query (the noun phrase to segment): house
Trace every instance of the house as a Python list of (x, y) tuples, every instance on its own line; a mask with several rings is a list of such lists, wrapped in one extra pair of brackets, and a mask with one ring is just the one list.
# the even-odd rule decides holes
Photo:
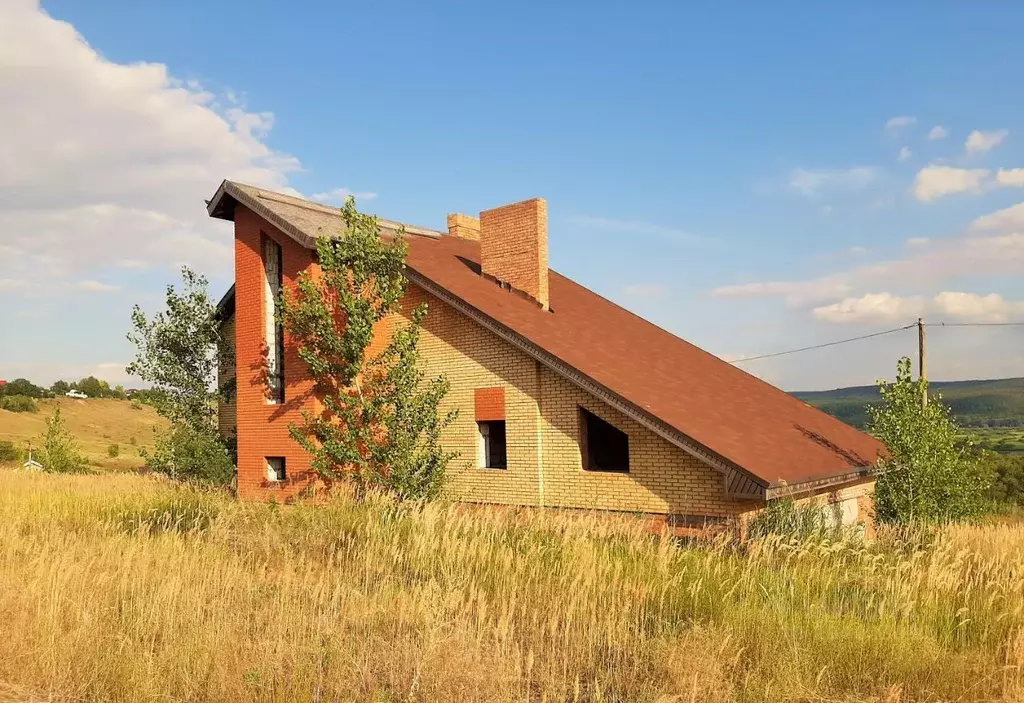
[[(451, 386), (442, 409), (458, 408), (458, 420), (446, 430), (442, 444), (460, 455), (449, 467), (448, 494), (459, 500), (484, 503), (623, 511), (655, 515), (681, 526), (744, 520), (780, 496), (833, 503), (845, 523), (870, 519), (874, 465), (885, 448), (880, 442), (625, 310), (547, 267), (548, 232), (545, 200), (533, 199), (481, 212), (479, 217), (449, 214), (447, 233), (407, 226), (409, 287), (404, 310), (425, 301), (430, 305), (421, 336), (421, 353), (428, 375), (446, 374)], [(235, 223), (235, 284), (219, 305), (226, 333), (234, 336), (237, 359), (226, 375), (236, 374), (237, 392), (231, 405), (221, 407), (221, 429), (237, 432), (239, 496), (246, 498), (286, 500), (310, 482), (309, 458), (287, 433), (309, 404), (312, 385), (289, 339), (275, 324), (274, 304), (278, 291), (315, 264), (316, 238), (339, 235), (343, 221), (335, 208), (225, 180), (208, 203), (209, 215)], [(399, 223), (380, 220), (383, 233), (396, 232)]]

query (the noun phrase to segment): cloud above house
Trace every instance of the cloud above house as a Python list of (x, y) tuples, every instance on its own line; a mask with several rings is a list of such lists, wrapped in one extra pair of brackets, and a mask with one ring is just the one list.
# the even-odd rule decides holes
[(51, 18), (33, 2), (0, 3), (0, 104), (19, 108), (0, 110), (0, 132), (4, 135), (0, 173), (0, 231), (3, 235), (6, 280), (47, 279), (70, 281), (85, 277), (81, 290), (110, 292), (116, 284), (100, 283), (104, 271), (164, 269), (187, 263), (217, 278), (231, 274), (233, 247), (229, 227), (207, 219), (204, 204), (224, 177), (288, 191), (288, 175), (300, 168), (297, 158), (269, 147), (266, 140), (275, 120), (272, 113), (248, 110), (230, 95), (215, 96), (198, 83), (175, 78), (164, 65), (156, 63), (117, 64), (98, 54), (70, 24)]
[(948, 129), (940, 125), (936, 125), (931, 128), (927, 135), (927, 139), (933, 141), (942, 140), (948, 137), (949, 133)]

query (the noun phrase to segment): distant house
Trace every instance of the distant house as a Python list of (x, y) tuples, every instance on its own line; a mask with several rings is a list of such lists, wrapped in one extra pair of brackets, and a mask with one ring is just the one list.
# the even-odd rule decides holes
[(65, 395), (68, 397), (76, 399), (86, 399), (90, 397), (88, 395), (78, 390), (73, 389), (68, 391)]
[(22, 468), (26, 470), (35, 471), (42, 471), (44, 467), (40, 463), (34, 459), (33, 452), (30, 448), (28, 451), (28, 456), (27, 460), (23, 463)]
[[(409, 249), (406, 273), (409, 283), (402, 314), (380, 326), (382, 339), (421, 301), (430, 304), (419, 345), (427, 376), (445, 373), (451, 386), (441, 411), (458, 409), (458, 419), (443, 433), (442, 444), (460, 455), (449, 467), (448, 495), (467, 502), (616, 511), (654, 515), (675, 526), (745, 521), (775, 498), (831, 502), (843, 522), (871, 522), (875, 464), (886, 448), (879, 441), (625, 310), (548, 267), (548, 226), (545, 200), (533, 199), (481, 212), (479, 217), (449, 214), (447, 233), (405, 225)], [(288, 425), (301, 421), (301, 410), (315, 407), (311, 381), (291, 341), (275, 320), (278, 291), (294, 284), (300, 272), (316, 269), (315, 246), (319, 236), (344, 236), (338, 209), (225, 180), (208, 203), (209, 215), (235, 223), (235, 283), (217, 308), (226, 335), (235, 341), (236, 363), (221, 374), (238, 380), (232, 404), (221, 407), (220, 426), (225, 433), (237, 432), (238, 491), (241, 498), (287, 499), (315, 480), (308, 456), (289, 435)], [(389, 237), (402, 225), (381, 219), (382, 234)]]

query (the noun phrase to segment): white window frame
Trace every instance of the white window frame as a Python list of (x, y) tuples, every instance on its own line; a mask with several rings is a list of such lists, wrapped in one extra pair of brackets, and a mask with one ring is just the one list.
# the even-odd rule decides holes
[(267, 472), (267, 481), (274, 483), (279, 483), (287, 480), (287, 470), (285, 457), (265, 457)]

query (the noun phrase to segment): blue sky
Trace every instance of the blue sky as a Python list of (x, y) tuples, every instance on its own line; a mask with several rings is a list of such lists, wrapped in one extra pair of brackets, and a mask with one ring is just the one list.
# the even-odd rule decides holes
[[(0, 22), (0, 99), (19, 108), (0, 117), (9, 146), (0, 148), (0, 251), (10, 263), (0, 274), (0, 305), (16, 322), (17, 334), (0, 338), (0, 376), (26, 375), (40, 381), (92, 372), (120, 381), (132, 352), (124, 338), (132, 302), (153, 308), (183, 260), (207, 272), (218, 292), (230, 283), (230, 227), (204, 220), (203, 202), (225, 176), (313, 196), (346, 189), (362, 195), (361, 206), (386, 217), (442, 229), (447, 211), (473, 212), (536, 195), (548, 199), (551, 266), (710, 351), (730, 359), (814, 344), (900, 326), (917, 319), (975, 322), (1024, 321), (1024, 205), (1024, 141), (1017, 55), (1023, 7), (984, 11), (957, 3), (778, 5), (749, 4), (726, 14), (713, 6), (517, 3), (514, 10), (461, 4), (200, 2), (142, 3), (11, 0)], [(910, 332), (827, 350), (743, 364), (746, 369), (790, 390), (874, 382), (915, 346)], [(1024, 375), (1023, 328), (977, 327), (933, 331), (933, 377), (960, 378)]]

